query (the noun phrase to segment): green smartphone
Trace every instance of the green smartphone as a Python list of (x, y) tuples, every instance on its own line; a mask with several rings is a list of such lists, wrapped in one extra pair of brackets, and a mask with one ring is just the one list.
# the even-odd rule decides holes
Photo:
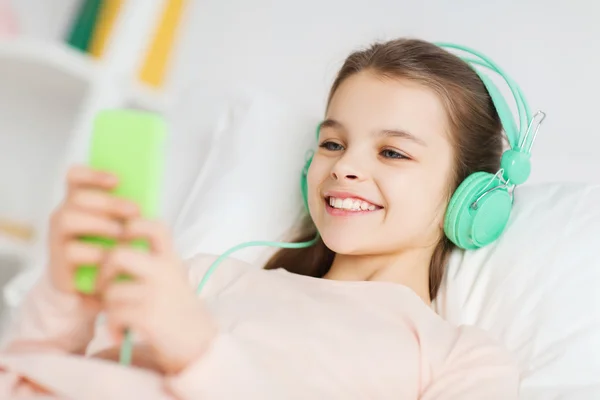
[[(118, 186), (112, 191), (113, 195), (133, 201), (138, 205), (142, 218), (153, 218), (158, 215), (165, 160), (165, 145), (167, 130), (165, 122), (160, 115), (144, 111), (120, 109), (101, 110), (94, 119), (88, 163), (91, 168), (112, 173), (119, 178)], [(80, 265), (75, 272), (75, 286), (80, 292), (88, 294), (94, 292), (97, 273), (97, 265)], [(83, 237), (81, 240), (108, 248), (116, 244), (114, 240), (101, 237)], [(148, 248), (146, 241), (141, 240), (130, 243), (133, 246), (144, 249)]]

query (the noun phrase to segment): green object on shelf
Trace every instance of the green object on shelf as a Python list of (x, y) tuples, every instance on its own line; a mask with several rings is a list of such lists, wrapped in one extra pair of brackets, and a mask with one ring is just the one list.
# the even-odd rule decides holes
[(101, 8), (102, 0), (83, 0), (81, 4), (71, 27), (67, 40), (68, 44), (82, 51), (87, 52), (89, 51), (94, 30)]

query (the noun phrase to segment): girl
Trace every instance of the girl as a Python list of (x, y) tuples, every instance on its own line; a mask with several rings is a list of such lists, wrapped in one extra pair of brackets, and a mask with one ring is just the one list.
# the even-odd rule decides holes
[[(198, 297), (193, 291), (215, 258), (202, 255), (183, 264), (176, 254), (168, 231), (160, 223), (139, 219), (135, 205), (107, 194), (118, 183), (114, 176), (76, 166), (69, 172), (67, 198), (53, 215), (49, 237), (50, 257), (46, 274), (29, 295), (0, 356), (2, 399), (38, 394), (52, 398), (171, 399), (503, 399), (518, 399), (518, 367), (506, 351), (473, 327), (450, 325), (431, 310), (452, 245), (442, 230), (448, 200), (461, 181), (475, 171), (497, 172), (503, 145), (501, 121), (488, 92), (475, 71), (458, 57), (428, 42), (402, 39), (374, 45), (347, 58), (333, 85), (307, 178), (308, 219), (297, 241), (309, 240), (319, 233), (316, 244), (305, 249), (281, 249), (262, 270), (228, 259), (212, 276)], [(78, 294), (72, 285), (75, 266), (92, 263), (101, 265), (97, 293), (88, 297)], [(123, 242), (144, 237), (151, 243), (151, 252), (143, 253), (122, 245), (108, 252), (77, 240), (81, 235), (103, 235)], [(132, 367), (116, 364), (124, 328), (136, 333)], [(104, 312), (107, 321), (94, 332), (94, 323), (99, 312)], [(114, 279), (123, 272), (134, 278), (122, 283)]]

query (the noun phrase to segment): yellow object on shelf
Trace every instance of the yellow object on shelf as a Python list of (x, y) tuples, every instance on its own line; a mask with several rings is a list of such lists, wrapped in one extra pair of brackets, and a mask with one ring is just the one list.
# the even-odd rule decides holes
[(163, 12), (147, 54), (140, 70), (139, 77), (142, 82), (154, 87), (159, 87), (163, 85), (170, 54), (172, 49), (180, 19), (184, 8), (185, 0), (165, 0), (165, 4)]
[(124, 0), (103, 0), (101, 6), (99, 16), (94, 29), (89, 51), (91, 55), (97, 58), (101, 58), (105, 49), (106, 45)]
[(29, 241), (33, 239), (34, 235), (34, 231), (33, 227), (27, 224), (20, 222), (2, 218), (0, 218), (0, 233), (11, 237), (17, 239), (24, 241)]

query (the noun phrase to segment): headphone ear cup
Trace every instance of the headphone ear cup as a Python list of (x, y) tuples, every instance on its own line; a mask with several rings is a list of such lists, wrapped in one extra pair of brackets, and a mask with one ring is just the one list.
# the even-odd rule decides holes
[(308, 189), (307, 176), (310, 165), (312, 161), (312, 154), (308, 159), (302, 171), (301, 182), (301, 191), (302, 197), (306, 211), (308, 212), (309, 211), (308, 202)]
[[(512, 207), (512, 198), (507, 189), (501, 186), (501, 182), (492, 174), (485, 172), (476, 172), (465, 179), (457, 189), (450, 200), (446, 213), (444, 224), (444, 230), (446, 235), (454, 244), (463, 249), (472, 250), (488, 245), (497, 239), (503, 232), (508, 222)], [(480, 197), (485, 191), (494, 188), (481, 198)], [(479, 199), (476, 206), (472, 205)]]

